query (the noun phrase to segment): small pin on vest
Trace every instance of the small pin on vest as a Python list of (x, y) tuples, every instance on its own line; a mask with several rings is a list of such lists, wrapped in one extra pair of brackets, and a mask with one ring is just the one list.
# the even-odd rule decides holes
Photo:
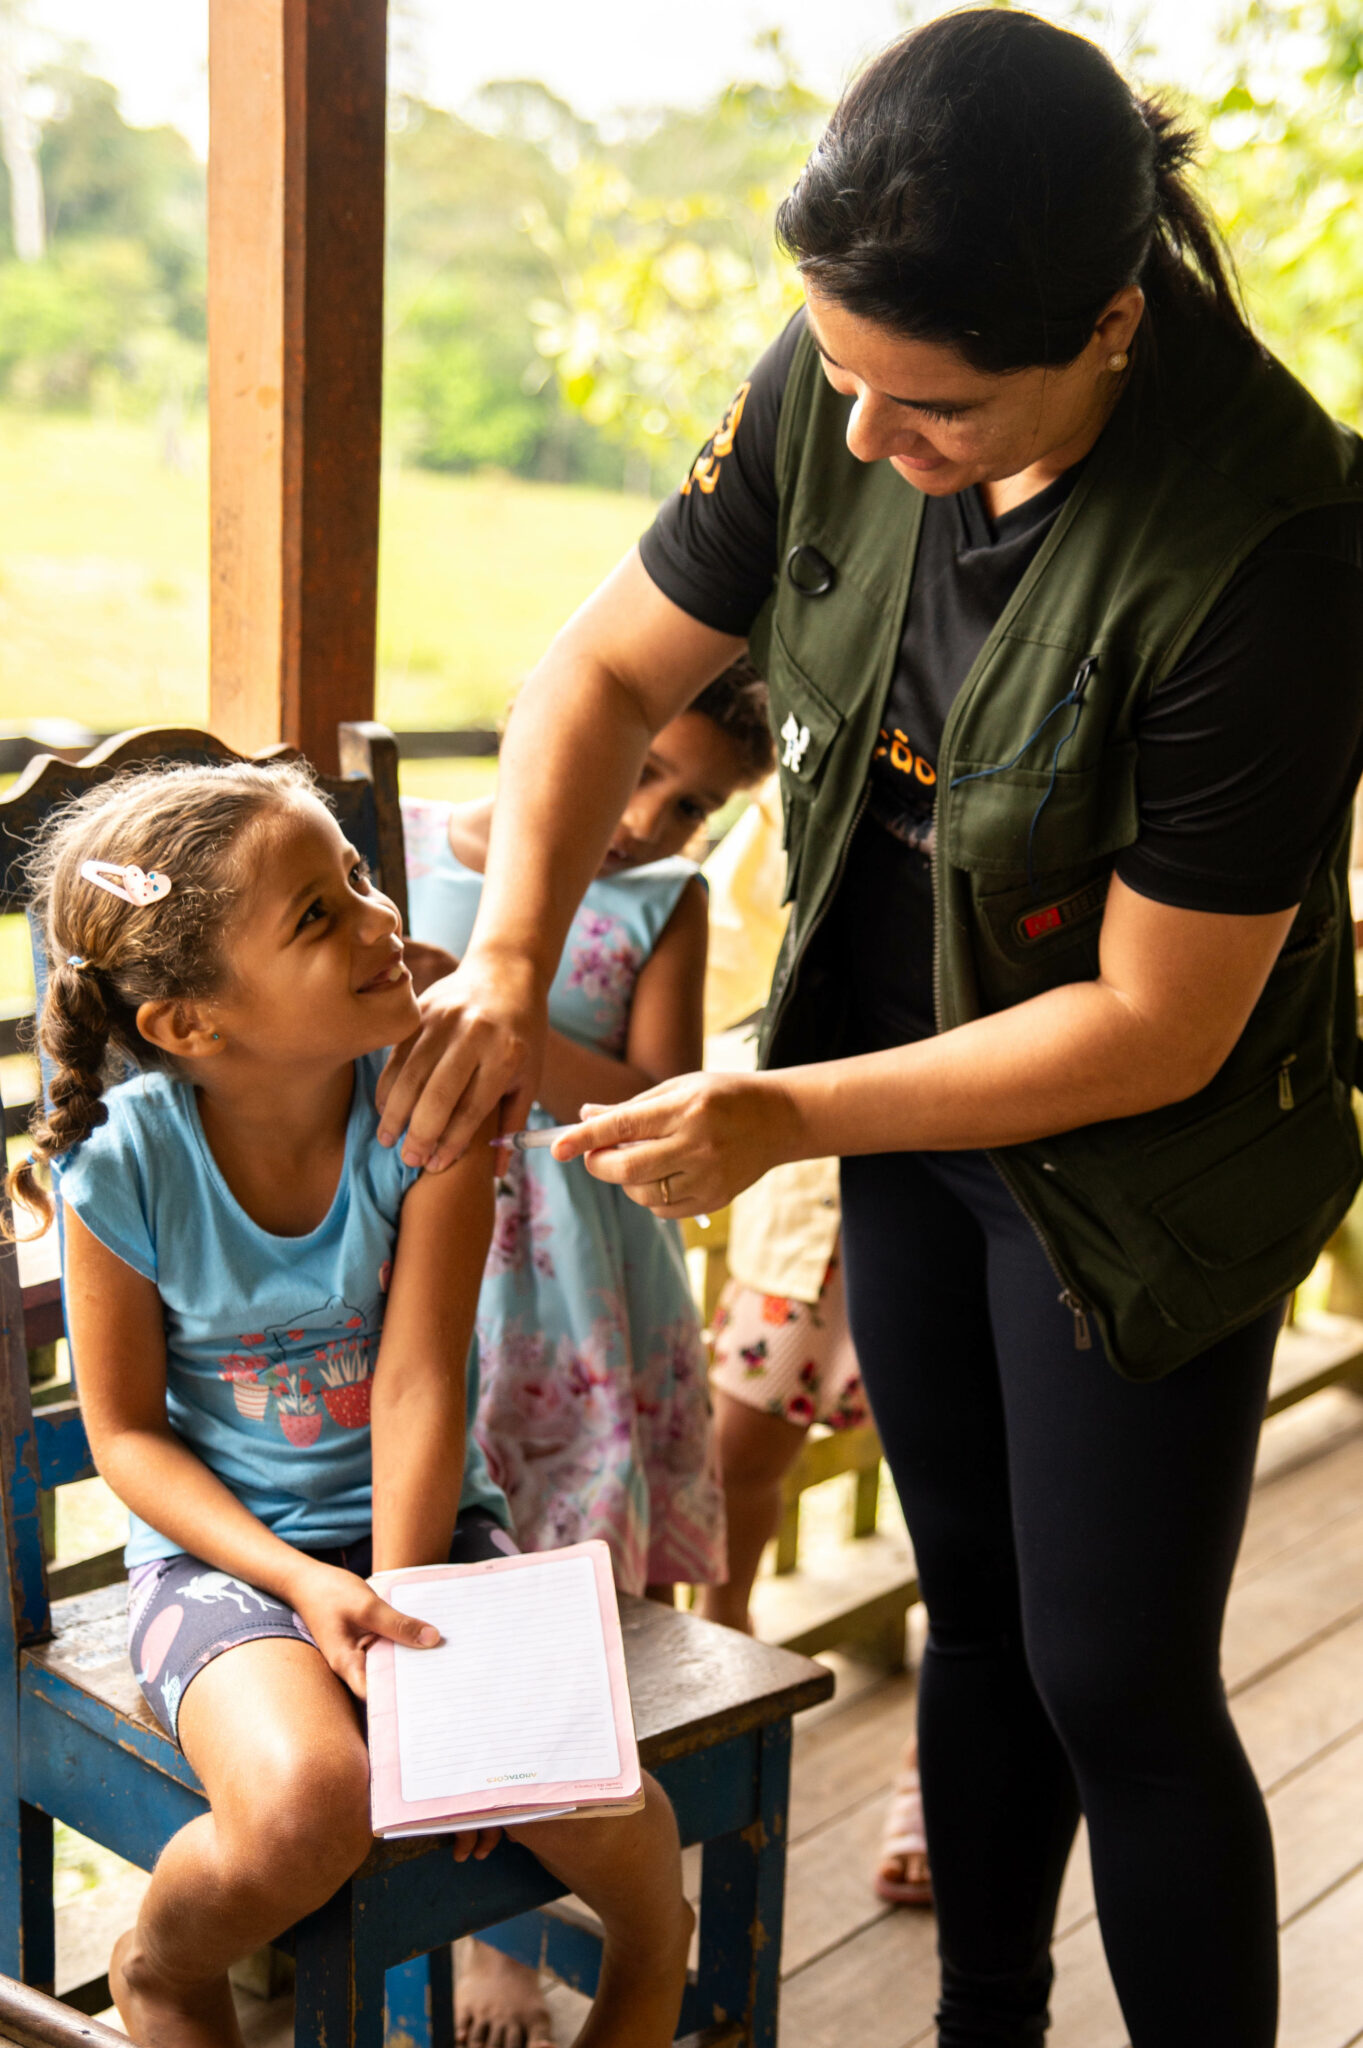
[(810, 732), (808, 726), (799, 724), (791, 712), (780, 729), (780, 736), (785, 743), (780, 764), (795, 774), (800, 774), (805, 754), (810, 743)]

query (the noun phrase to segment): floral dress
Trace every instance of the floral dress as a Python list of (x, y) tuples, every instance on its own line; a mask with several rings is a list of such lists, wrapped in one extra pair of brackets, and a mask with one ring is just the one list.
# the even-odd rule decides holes
[[(492, 1473), (507, 1495), (517, 1539), (525, 1549), (550, 1549), (595, 1536), (609, 1543), (620, 1587), (637, 1593), (650, 1583), (720, 1581), (726, 1576), (723, 1503), (713, 1452), (704, 1346), (676, 1224), (659, 1221), (616, 1188), (591, 1178), (581, 1160), (563, 1166), (539, 1150), (516, 1155), (498, 1187), (494, 1236), (479, 1303), (480, 1392), (476, 1429)], [(695, 868), (672, 859), (594, 881), (575, 917), (550, 995), (550, 1024), (565, 1035), (609, 1054), (623, 1054), (634, 985)], [(481, 896), (482, 877), (456, 860), (447, 842), (449, 804), (403, 799), (412, 935), (462, 956)], [(536, 1104), (530, 1123), (547, 1126), (555, 1120)]]

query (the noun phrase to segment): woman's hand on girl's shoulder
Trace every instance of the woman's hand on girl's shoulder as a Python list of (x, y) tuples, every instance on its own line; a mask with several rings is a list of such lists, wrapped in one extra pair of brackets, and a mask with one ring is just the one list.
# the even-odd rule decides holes
[(527, 1119), (539, 1077), (547, 1028), (547, 997), (537, 983), (532, 963), (515, 956), (469, 952), (455, 974), (437, 983), (422, 1000), (420, 1030), (393, 1051), (378, 1083), (379, 1142), (392, 1145), (400, 1140), (403, 1162), (438, 1173), (463, 1156), (487, 1117), (503, 1103), (503, 1130), (519, 1129)]
[(440, 1640), (437, 1629), (391, 1607), (367, 1582), (344, 1568), (309, 1559), (304, 1560), (288, 1597), (329, 1666), (358, 1699), (366, 1698), (365, 1652), (376, 1638), (387, 1638), (410, 1648), (433, 1648)]

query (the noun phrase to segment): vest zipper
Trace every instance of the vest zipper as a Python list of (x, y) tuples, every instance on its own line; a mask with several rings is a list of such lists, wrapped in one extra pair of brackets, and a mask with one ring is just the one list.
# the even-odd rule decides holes
[[(1058, 1300), (1073, 1316), (1075, 1351), (1092, 1350), (1092, 1326), (1088, 1306), (1063, 1273), (1040, 1225), (996, 1151), (986, 1153), (1027, 1221), (1059, 1285)], [(933, 947), (932, 980), (935, 1023), (940, 1034), (942, 1027), (941, 950), (940, 938), (941, 922), (938, 880), (938, 833), (935, 820), (930, 859), (933, 912)], [(1096, 661), (1093, 656), (1082, 662), (1071, 686), (1071, 695), (1080, 706)]]
[(1075, 1292), (1066, 1287), (1058, 1297), (1059, 1301), (1070, 1310), (1074, 1320), (1074, 1349), (1079, 1350), (1092, 1349), (1091, 1329), (1086, 1307)]
[(1039, 1223), (1004, 1164), (999, 1152), (990, 1150), (986, 1154), (1029, 1224), (1059, 1286), (1057, 1300), (1072, 1314), (1074, 1330), (1074, 1349), (1079, 1352), (1092, 1349), (1092, 1320), (1089, 1306), (1064, 1273)]
[(1289, 1071), (1297, 1056), (1293, 1054), (1288, 1056), (1281, 1062), (1278, 1073), (1278, 1106), (1281, 1111), (1291, 1111), (1296, 1105)]

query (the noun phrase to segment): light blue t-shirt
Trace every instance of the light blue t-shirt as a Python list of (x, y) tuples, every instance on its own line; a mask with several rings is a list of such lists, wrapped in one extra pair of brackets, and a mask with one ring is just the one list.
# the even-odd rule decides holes
[[(316, 1229), (303, 1237), (276, 1237), (253, 1222), (230, 1192), (205, 1138), (192, 1085), (161, 1072), (138, 1076), (108, 1091), (108, 1120), (59, 1164), (60, 1197), (109, 1251), (157, 1286), (164, 1307), (167, 1353), (167, 1412), (172, 1427), (245, 1505), (279, 1537), (302, 1548), (331, 1548), (365, 1536), (372, 1521), (370, 1393), (402, 1200), (417, 1176), (393, 1150), (378, 1146), (374, 1088), (384, 1055), (357, 1060), (343, 1166), (331, 1209)], [(462, 1506), (483, 1506), (505, 1523), (509, 1512), (471, 1432), (477, 1384), (476, 1355), (469, 1358), (469, 1427)], [(181, 1547), (133, 1515), (128, 1567), (177, 1554)]]

